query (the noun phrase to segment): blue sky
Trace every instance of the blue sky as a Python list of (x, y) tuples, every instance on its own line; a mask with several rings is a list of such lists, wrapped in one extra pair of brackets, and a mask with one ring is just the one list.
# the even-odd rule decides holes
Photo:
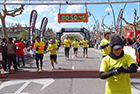
[[(87, 30), (89, 25), (90, 28), (92, 24), (93, 26), (95, 23), (93, 17), (89, 17), (88, 20), (88, 22), (87, 24), (83, 22), (71, 23), (60, 23), (59, 25), (58, 21), (57, 16), (59, 12), (59, 7), (61, 6), (53, 5), (42, 5), (38, 6), (34, 5), (25, 5), (23, 13), (19, 16), (13, 17), (15, 18), (7, 16), (6, 19), (6, 25), (8, 26), (12, 23), (19, 23), (23, 25), (21, 26), (25, 26), (25, 24), (29, 26), (30, 15), (31, 11), (35, 9), (38, 13), (38, 15), (36, 23), (36, 28), (40, 29), (41, 22), (44, 16), (48, 18), (48, 23), (46, 28), (51, 28), (57, 32), (63, 27), (78, 27), (78, 28), (82, 26), (87, 28)], [(102, 16), (105, 16), (107, 12), (110, 12), (110, 15), (107, 15), (105, 18), (104, 23), (108, 26), (110, 26), (114, 20), (113, 19), (112, 11), (109, 4), (103, 4), (99, 5), (87, 5), (88, 10), (93, 14), (97, 21), (98, 19), (100, 24), (102, 23)], [(123, 16), (124, 17), (125, 17), (127, 21), (132, 23), (133, 22), (134, 14), (134, 9), (138, 9), (137, 10), (138, 17), (140, 15), (139, 8), (139, 3), (128, 3), (126, 6)], [(61, 7), (61, 13), (85, 13), (85, 5), (64, 5), (62, 6)], [(116, 22), (117, 21), (118, 15), (121, 8), (123, 8), (124, 4), (112, 4), (113, 8), (114, 8), (116, 20), (115, 18)], [(7, 5), (7, 9), (12, 9), (20, 6), (13, 6), (9, 5), (8, 7)], [(124, 21), (123, 24), (124, 25), (125, 25)], [(89, 29), (92, 30), (92, 28)], [(88, 26), (86, 25), (88, 24)]]

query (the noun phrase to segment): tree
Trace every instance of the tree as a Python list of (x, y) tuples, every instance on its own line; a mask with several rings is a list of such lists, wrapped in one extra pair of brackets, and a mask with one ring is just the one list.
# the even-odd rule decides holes
[(45, 31), (43, 38), (46, 39), (55, 39), (56, 35), (54, 31), (53, 30), (53, 29), (48, 28), (47, 31)]
[[(14, 17), (19, 15), (22, 14), (22, 13), (24, 9), (24, 5), (22, 5), (18, 8), (16, 8), (12, 10), (8, 10), (6, 9), (6, 5), (4, 5), (4, 9), (2, 9), (2, 11), (0, 13), (0, 17), (2, 25), (3, 36), (6, 37), (7, 37), (6, 27), (5, 20), (6, 16), (9, 16)], [(4, 13), (1, 13), (2, 12)]]
[(134, 15), (134, 19), (133, 23), (129, 23), (129, 22), (124, 19), (126, 18), (121, 17), (121, 18), (126, 24), (134, 26), (134, 32), (133, 37), (137, 38), (136, 37), (137, 28), (139, 21), (138, 22), (139, 17), (137, 15), (137, 10), (135, 9)]

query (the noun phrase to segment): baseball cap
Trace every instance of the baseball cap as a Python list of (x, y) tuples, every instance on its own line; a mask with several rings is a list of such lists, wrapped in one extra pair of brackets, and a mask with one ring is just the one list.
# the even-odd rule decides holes
[(123, 48), (122, 45), (117, 45), (113, 46), (113, 49), (116, 49)]

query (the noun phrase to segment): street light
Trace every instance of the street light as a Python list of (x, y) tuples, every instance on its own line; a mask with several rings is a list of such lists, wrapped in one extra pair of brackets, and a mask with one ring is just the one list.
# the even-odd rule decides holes
[(104, 37), (105, 30), (104, 25), (105, 27), (104, 20), (107, 15), (110, 15), (109, 11), (104, 17), (102, 15), (102, 23), (103, 31), (103, 35)]

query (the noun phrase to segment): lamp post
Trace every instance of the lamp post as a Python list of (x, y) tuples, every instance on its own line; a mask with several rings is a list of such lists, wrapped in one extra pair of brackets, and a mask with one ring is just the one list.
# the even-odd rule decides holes
[(103, 35), (104, 37), (105, 30), (104, 25), (105, 27), (104, 20), (107, 15), (110, 15), (109, 11), (104, 17), (102, 15), (102, 25), (103, 31)]

